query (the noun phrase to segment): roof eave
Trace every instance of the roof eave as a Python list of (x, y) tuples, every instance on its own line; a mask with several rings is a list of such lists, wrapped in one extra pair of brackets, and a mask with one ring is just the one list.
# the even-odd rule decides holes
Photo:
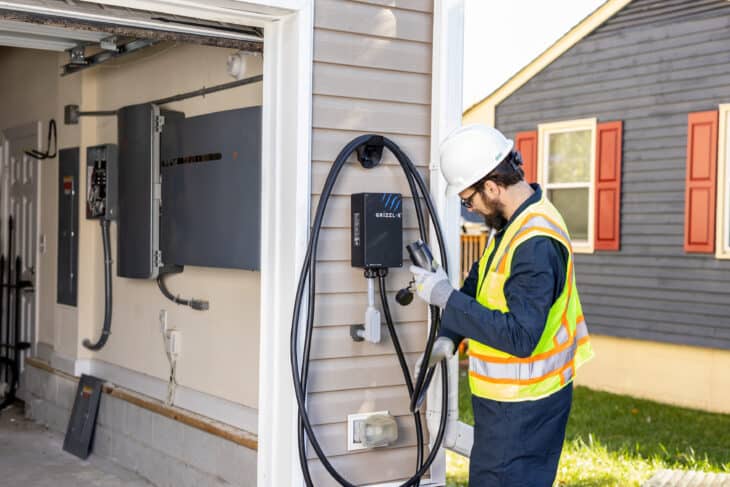
[(463, 112), (464, 117), (481, 106), (490, 105), (495, 106), (512, 94), (556, 59), (588, 35), (631, 2), (631, 0), (608, 0), (569, 31), (536, 58), (524, 67), (488, 96), (472, 105)]

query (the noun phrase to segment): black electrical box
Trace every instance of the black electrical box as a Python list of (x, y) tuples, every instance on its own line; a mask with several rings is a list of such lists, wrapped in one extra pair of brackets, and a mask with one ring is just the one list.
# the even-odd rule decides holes
[(351, 195), (351, 263), (352, 267), (371, 268), (391, 268), (402, 267), (403, 253), (402, 195), (397, 193), (359, 193)]

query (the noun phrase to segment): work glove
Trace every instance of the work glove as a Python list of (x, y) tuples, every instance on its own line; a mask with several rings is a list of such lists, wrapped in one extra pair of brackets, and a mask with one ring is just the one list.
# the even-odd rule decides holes
[[(446, 358), (447, 359), (453, 356), (455, 349), (454, 343), (450, 338), (444, 337), (438, 337), (434, 343), (428, 366), (428, 368)], [(414, 378), (417, 379), (422, 365), (423, 359), (425, 354), (421, 354), (415, 365), (414, 374)]]
[(417, 295), (428, 304), (444, 308), (451, 294), (454, 290), (443, 268), (439, 266), (435, 272), (430, 271), (414, 265), (409, 268), (414, 276), (414, 285)]

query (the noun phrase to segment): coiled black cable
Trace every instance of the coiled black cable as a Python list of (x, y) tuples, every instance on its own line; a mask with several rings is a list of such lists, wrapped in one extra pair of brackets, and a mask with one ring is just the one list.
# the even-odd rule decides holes
[(104, 320), (101, 335), (99, 339), (96, 343), (92, 343), (89, 339), (84, 339), (83, 346), (90, 350), (99, 350), (104, 347), (111, 333), (112, 305), (112, 264), (110, 244), (110, 221), (102, 217), (100, 221), (102, 236), (105, 267), (105, 307)]
[[(300, 277), (298, 283), (292, 320), (290, 358), (296, 398), (299, 410), (299, 458), (307, 486), (313, 486), (305, 451), (305, 432), (313, 448), (326, 470), (337, 482), (346, 487), (356, 487), (335, 470), (324, 453), (314, 433), (306, 408), (306, 395), (312, 338), (315, 298), (315, 271), (318, 240), (326, 207), (336, 180), (347, 159), (359, 148), (370, 143), (385, 145), (396, 157), (404, 172), (413, 196), (421, 237), (425, 242), (426, 238), (425, 220), (420, 202), (421, 197), (425, 199), (435, 230), (444, 267), (447, 271), (445, 245), (438, 217), (424, 181), (406, 154), (391, 139), (371, 134), (356, 137), (343, 148), (334, 162), (325, 182), (315, 216)], [(448, 375), (445, 359), (441, 362), (442, 382), (442, 412), (434, 446), (426, 460), (422, 462), (422, 436), (419, 440), (419, 467), (414, 475), (403, 483), (401, 487), (411, 487), (419, 484), (421, 478), (428, 470), (435, 459), (444, 436), (447, 418), (448, 392)], [(307, 316), (301, 370), (298, 357), (299, 325), (305, 286), (308, 282)], [(431, 305), (431, 326), (423, 363), (428, 363), (440, 322), (440, 309)], [(423, 367), (418, 376), (415, 388), (408, 387), (413, 405), (425, 382), (426, 371)], [(399, 343), (386, 301), (386, 319), (391, 336), (395, 337), (394, 344)], [(400, 346), (395, 347), (408, 386), (410, 379)], [(414, 418), (420, 426), (420, 413), (413, 408)], [(381, 298), (385, 287), (381, 281)]]

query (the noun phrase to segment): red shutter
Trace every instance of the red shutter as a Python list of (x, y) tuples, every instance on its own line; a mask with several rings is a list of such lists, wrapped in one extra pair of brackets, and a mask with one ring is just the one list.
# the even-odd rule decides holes
[(595, 226), (594, 249), (599, 250), (620, 250), (620, 221), (621, 187), (622, 137), (622, 121), (617, 121), (600, 123), (597, 126), (595, 208)]
[(686, 252), (707, 253), (714, 253), (715, 234), (716, 183), (717, 169), (718, 112), (714, 111), (689, 113), (688, 120), (685, 206), (685, 231), (684, 248)]
[(537, 182), (537, 131), (529, 131), (527, 132), (520, 132), (516, 134), (515, 141), (515, 147), (521, 154), (523, 162), (523, 167), (525, 174), (525, 180), (529, 183)]

